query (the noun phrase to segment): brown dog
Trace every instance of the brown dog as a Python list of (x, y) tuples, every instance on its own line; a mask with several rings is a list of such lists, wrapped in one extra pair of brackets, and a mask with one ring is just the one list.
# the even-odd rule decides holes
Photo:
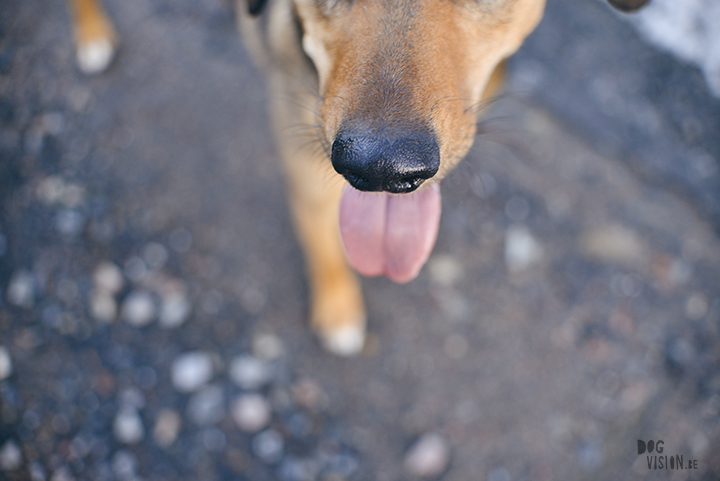
[[(365, 311), (359, 282), (350, 266), (364, 275), (385, 275), (400, 283), (415, 278), (433, 248), (440, 216), (439, 182), (467, 152), (475, 136), (478, 106), (498, 75), (492, 75), (503, 60), (516, 51), (541, 18), (545, 0), (248, 0), (241, 0), (237, 10), (241, 34), (270, 79), (271, 112), (277, 141), (286, 170), (291, 204), (300, 241), (304, 249), (311, 288), (311, 323), (327, 350), (344, 356), (360, 352), (365, 338)], [(101, 62), (86, 62), (83, 57), (113, 57), (84, 53), (92, 44), (115, 46), (113, 29), (93, 0), (74, 0), (79, 63), (95, 67)], [(608, 0), (614, 6), (626, 11), (641, 7), (648, 0)], [(307, 136), (292, 134), (303, 127), (317, 143), (308, 145)]]

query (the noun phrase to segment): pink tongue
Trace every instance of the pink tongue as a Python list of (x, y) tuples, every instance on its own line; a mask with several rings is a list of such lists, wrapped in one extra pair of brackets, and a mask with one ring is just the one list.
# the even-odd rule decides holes
[(409, 194), (370, 193), (358, 191), (346, 184), (340, 206), (340, 227), (343, 240), (350, 264), (360, 273), (367, 276), (385, 275), (393, 281), (401, 283), (407, 282), (415, 278), (426, 261), (435, 243), (441, 211), (440, 187), (436, 184), (417, 192)]

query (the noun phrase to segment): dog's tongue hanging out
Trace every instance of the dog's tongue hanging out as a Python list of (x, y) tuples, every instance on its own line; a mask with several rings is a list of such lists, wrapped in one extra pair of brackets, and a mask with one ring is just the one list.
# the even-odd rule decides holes
[(343, 240), (350, 264), (360, 273), (367, 276), (385, 275), (393, 281), (401, 283), (407, 282), (415, 278), (426, 261), (435, 243), (441, 212), (441, 200), (439, 186), (434, 185), (409, 194), (393, 194), (373, 192), (361, 192), (347, 185), (344, 190), (340, 207), (340, 227)]

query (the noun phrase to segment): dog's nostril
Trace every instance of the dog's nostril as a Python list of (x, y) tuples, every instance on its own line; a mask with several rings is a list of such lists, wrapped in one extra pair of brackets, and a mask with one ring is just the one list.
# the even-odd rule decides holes
[(440, 163), (439, 148), (434, 134), (428, 130), (406, 132), (398, 136), (377, 136), (364, 132), (340, 131), (332, 145), (331, 161), (336, 171), (345, 177), (352, 186), (362, 191), (385, 191), (393, 193), (406, 193), (414, 191), (427, 179), (431, 178), (437, 173)]
[(417, 189), (426, 179), (419, 177), (415, 176), (401, 179), (397, 181), (388, 183), (386, 190), (391, 193), (395, 193), (399, 194), (404, 193), (409, 193)]

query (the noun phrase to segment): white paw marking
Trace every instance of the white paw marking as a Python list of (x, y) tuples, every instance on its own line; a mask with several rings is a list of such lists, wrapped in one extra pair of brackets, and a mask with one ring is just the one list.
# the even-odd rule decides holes
[(360, 323), (359, 325), (345, 326), (322, 334), (322, 338), (325, 348), (332, 353), (341, 356), (351, 356), (359, 354), (363, 349), (365, 342), (365, 330), (364, 323)]
[(79, 46), (77, 50), (77, 62), (79, 67), (82, 72), (89, 75), (99, 73), (103, 71), (108, 67), (112, 60), (115, 52), (115, 48), (112, 42), (108, 39), (96, 39), (85, 43)]

